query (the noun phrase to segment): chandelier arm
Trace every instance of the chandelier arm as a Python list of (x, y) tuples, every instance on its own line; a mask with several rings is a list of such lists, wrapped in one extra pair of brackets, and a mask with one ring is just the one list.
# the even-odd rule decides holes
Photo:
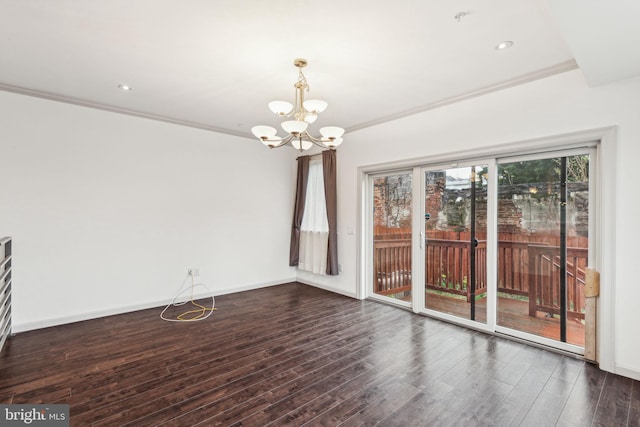
[(314, 137), (306, 131), (302, 133), (302, 136), (315, 145), (324, 149), (336, 150), (336, 147), (331, 145), (327, 145), (326, 141), (324, 141), (320, 138), (316, 138)]
[(311, 142), (315, 145), (324, 149), (329, 148), (330, 148), (323, 144), (316, 142), (312, 140), (309, 142)]
[(306, 131), (304, 131), (301, 135), (302, 137), (310, 142), (315, 145), (324, 149), (328, 148), (332, 148), (330, 147), (326, 147), (328, 146), (321, 141), (323, 140), (314, 137)]
[(305, 132), (304, 130), (303, 135), (308, 138), (309, 141), (317, 145), (322, 146), (324, 145), (320, 145), (322, 142), (323, 141), (319, 138), (314, 137), (306, 131)]
[(293, 137), (292, 135), (288, 135), (288, 136), (282, 139), (280, 143), (281, 144), (270, 146), (272, 145), (268, 145), (269, 148), (271, 149), (283, 147), (287, 145), (292, 141)]
[(294, 136), (290, 134), (284, 138), (282, 142), (278, 147), (283, 147), (291, 144), (291, 140), (292, 142), (294, 138)]

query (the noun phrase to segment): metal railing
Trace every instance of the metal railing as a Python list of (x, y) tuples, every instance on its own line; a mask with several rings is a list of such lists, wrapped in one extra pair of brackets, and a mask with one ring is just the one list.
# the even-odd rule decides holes
[(0, 240), (0, 351), (2, 350), (7, 339), (10, 335), (12, 326), (11, 309), (11, 296), (12, 274), (12, 239), (9, 237), (5, 237)]

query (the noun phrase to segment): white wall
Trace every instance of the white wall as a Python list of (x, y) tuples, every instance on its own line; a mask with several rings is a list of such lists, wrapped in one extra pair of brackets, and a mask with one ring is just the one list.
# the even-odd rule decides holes
[(348, 134), (338, 153), (339, 188), (338, 193), (339, 257), (344, 273), (336, 277), (298, 273), (299, 280), (346, 294), (355, 295), (357, 288), (357, 243), (355, 234), (351, 235), (346, 231), (358, 228), (358, 167), (468, 150), (609, 126), (617, 125), (617, 170), (605, 171), (616, 176), (617, 188), (606, 191), (617, 191), (616, 217), (606, 219), (616, 223), (615, 248), (615, 265), (607, 267), (615, 271), (615, 283), (602, 283), (615, 289), (615, 325), (604, 333), (614, 335), (615, 371), (640, 379), (640, 343), (636, 326), (640, 323), (638, 274), (636, 245), (640, 238), (640, 198), (638, 194), (637, 164), (640, 158), (640, 79), (629, 80), (595, 88), (588, 88), (580, 71), (573, 71), (545, 79), (451, 105)]
[(0, 92), (0, 236), (11, 235), (14, 239), (14, 332), (162, 304), (172, 298), (185, 277), (188, 266), (200, 268), (201, 280), (217, 294), (295, 280), (295, 273), (288, 265), (288, 251), (292, 187), (290, 178), (295, 156), (291, 151), (268, 150), (256, 141), (15, 94)]

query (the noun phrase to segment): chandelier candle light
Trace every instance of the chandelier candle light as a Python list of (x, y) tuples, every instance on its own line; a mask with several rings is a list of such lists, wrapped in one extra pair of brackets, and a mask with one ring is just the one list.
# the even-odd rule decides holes
[(295, 90), (295, 105), (285, 101), (272, 101), (268, 105), (272, 112), (283, 118), (293, 118), (281, 123), (283, 130), (289, 134), (283, 138), (276, 135), (277, 131), (274, 127), (261, 125), (251, 128), (252, 133), (266, 145), (271, 148), (281, 147), (290, 144), (301, 152), (310, 148), (314, 145), (334, 149), (342, 143), (343, 128), (332, 126), (320, 128), (321, 137), (314, 137), (307, 131), (308, 125), (315, 122), (319, 113), (323, 112), (327, 107), (327, 102), (315, 99), (304, 100), (304, 91), (309, 91), (309, 85), (301, 69), (307, 65), (306, 59), (299, 58), (294, 60), (294, 65), (299, 69), (298, 81), (294, 84)]

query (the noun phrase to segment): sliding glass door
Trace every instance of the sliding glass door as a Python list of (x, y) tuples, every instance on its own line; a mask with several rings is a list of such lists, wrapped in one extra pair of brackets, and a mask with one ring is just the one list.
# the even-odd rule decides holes
[(429, 315), (484, 330), (501, 333), (578, 353), (583, 352), (587, 319), (596, 317), (586, 314), (585, 287), (587, 265), (591, 265), (589, 240), (593, 233), (593, 179), (595, 148), (580, 148), (569, 150), (509, 157), (480, 159), (453, 165), (419, 165), (403, 171), (368, 175), (369, 241), (368, 258), (369, 296), (398, 304)]
[(373, 294), (394, 299), (399, 302), (410, 303), (412, 294), (412, 232), (413, 186), (412, 171), (372, 177), (372, 194), (373, 216), (372, 220)]
[(585, 341), (585, 273), (589, 257), (589, 207), (590, 193), (589, 170), (590, 157), (588, 153), (501, 160), (498, 167), (498, 271), (497, 325), (511, 330), (541, 337), (543, 341), (551, 340), (583, 348)]
[(468, 166), (443, 169), (425, 169), (424, 174), (424, 249), (425, 271), (424, 279), (425, 305), (427, 309), (470, 320), (486, 323), (487, 297), (486, 241), (487, 231), (487, 165), (481, 164)]

